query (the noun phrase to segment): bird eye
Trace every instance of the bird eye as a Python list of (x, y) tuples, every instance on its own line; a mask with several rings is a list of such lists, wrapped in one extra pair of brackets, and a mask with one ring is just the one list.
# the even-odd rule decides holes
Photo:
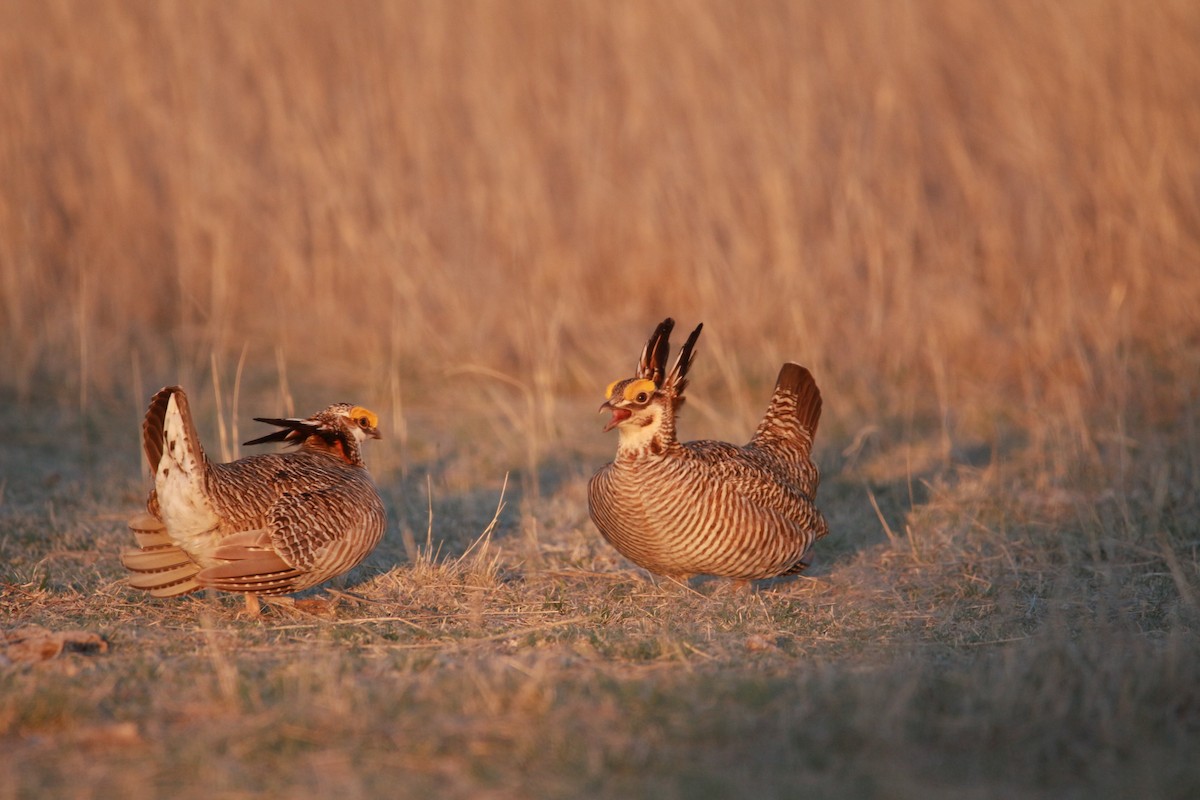
[(641, 392), (636, 395), (635, 401), (640, 404), (640, 403), (644, 403), (647, 401), (648, 397), (646, 392)]
[(362, 427), (369, 427), (369, 419), (364, 416), (357, 419), (357, 423)]

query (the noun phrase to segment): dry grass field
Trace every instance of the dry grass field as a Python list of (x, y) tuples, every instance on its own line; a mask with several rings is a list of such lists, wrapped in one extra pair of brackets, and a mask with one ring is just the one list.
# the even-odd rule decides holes
[[(1188, 0), (697, 2), (199, 2), (5, 0), (0, 18), (0, 636), (30, 628), (97, 634), (104, 643), (32, 663), (16, 645), (0, 651), (0, 798), (495, 797), (1200, 797), (1200, 61), (1200, 5)], [(126, 588), (118, 557), (147, 489), (137, 430), (149, 394), (175, 381), (187, 387), (211, 454), (233, 458), (264, 416), (307, 412), (347, 399), (380, 411), (385, 435), (367, 454), (391, 517), (384, 544), (352, 574), (251, 620), (230, 595), (151, 601)], [(604, 544), (586, 516), (586, 480), (616, 449), (595, 409), (609, 380), (626, 376), (655, 322), (706, 323), (681, 435), (745, 441), (786, 358), (811, 367), (826, 400), (816, 453), (825, 477), (818, 499), (832, 530), (805, 576), (739, 591), (719, 580), (652, 581)]]

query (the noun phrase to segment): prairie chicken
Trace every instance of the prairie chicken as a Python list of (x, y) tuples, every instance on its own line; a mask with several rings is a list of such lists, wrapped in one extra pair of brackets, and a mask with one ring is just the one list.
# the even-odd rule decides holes
[(337, 403), (307, 419), (255, 419), (281, 428), (246, 444), (281, 442), (297, 447), (295, 451), (251, 456), (227, 463), (211, 463), (202, 449), (183, 389), (168, 386), (152, 397), (143, 425), (143, 448), (155, 483), (146, 503), (148, 513), (129, 521), (140, 548), (122, 554), (123, 565), (135, 574), (128, 583), (157, 597), (179, 596), (204, 587), (246, 593), (247, 609), (258, 611), (257, 595), (286, 594), (308, 588), (348, 571), (362, 561), (380, 541), (386, 525), (386, 511), (362, 459), (360, 445), (368, 438), (380, 438), (377, 416), (365, 408)]
[(675, 425), (702, 324), (691, 333), (669, 373), (665, 370), (674, 320), (668, 318), (659, 325), (642, 352), (634, 377), (610, 383), (600, 410), (613, 413), (604, 430), (619, 429), (617, 457), (594, 475), (589, 484), (589, 513), (603, 537), (628, 559), (651, 572), (683, 579), (700, 573), (748, 581), (796, 573), (808, 566), (811, 545), (828, 532), (826, 521), (814, 504), (820, 473), (810, 457), (821, 409), (821, 395), (808, 369), (793, 363), (783, 364), (768, 410), (750, 442), (743, 447), (716, 441), (677, 442)]

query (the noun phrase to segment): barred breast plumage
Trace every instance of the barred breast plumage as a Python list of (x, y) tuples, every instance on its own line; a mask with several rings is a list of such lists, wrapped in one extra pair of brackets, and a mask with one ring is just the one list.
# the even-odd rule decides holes
[(669, 318), (659, 325), (640, 357), (636, 377), (610, 384), (602, 409), (614, 414), (606, 429), (618, 428), (620, 440), (615, 460), (595, 473), (589, 485), (589, 512), (604, 538), (631, 561), (654, 573), (682, 578), (701, 573), (737, 579), (759, 579), (798, 572), (808, 565), (811, 546), (829, 530), (814, 502), (820, 476), (810, 456), (821, 409), (821, 395), (808, 369), (789, 362), (782, 367), (768, 411), (750, 442), (743, 447), (716, 441), (677, 442), (674, 419), (681, 404), (701, 325), (691, 334), (669, 374), (665, 370), (673, 321)]
[(281, 428), (246, 445), (277, 441), (296, 446), (295, 451), (252, 456), (224, 464), (210, 462), (201, 447), (184, 392), (178, 387), (166, 387), (152, 398), (143, 426), (143, 446), (155, 483), (147, 502), (148, 513), (129, 522), (140, 548), (122, 555), (123, 564), (135, 574), (129, 584), (159, 597), (177, 596), (205, 587), (246, 593), (248, 607), (256, 608), (255, 596), (285, 594), (308, 588), (345, 572), (360, 563), (378, 544), (386, 527), (386, 510), (362, 459), (360, 445), (367, 438), (379, 438), (376, 415), (364, 408), (338, 403), (306, 419), (258, 419)]

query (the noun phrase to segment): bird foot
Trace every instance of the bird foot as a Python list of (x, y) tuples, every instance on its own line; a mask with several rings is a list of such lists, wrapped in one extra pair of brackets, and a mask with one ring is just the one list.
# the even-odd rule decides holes
[(296, 608), (298, 602), (291, 597), (281, 596), (258, 595), (253, 593), (245, 593), (245, 608), (237, 614), (241, 616), (245, 616), (252, 619), (262, 617), (264, 604), (268, 609), (292, 610)]

